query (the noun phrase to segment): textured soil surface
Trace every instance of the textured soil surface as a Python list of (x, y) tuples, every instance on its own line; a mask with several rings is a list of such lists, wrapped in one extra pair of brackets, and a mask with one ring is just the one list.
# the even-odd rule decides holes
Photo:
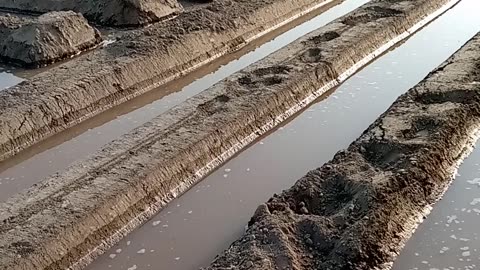
[(87, 20), (80, 14), (70, 11), (64, 12), (52, 12), (44, 14), (36, 18), (22, 17), (18, 17), (10, 15), (0, 15), (0, 58), (4, 61), (11, 62), (28, 67), (36, 67), (45, 65), (77, 54), (83, 51), (91, 48), (98, 44), (101, 40), (99, 32), (88, 24)]
[(24, 13), (46, 13), (52, 11), (68, 11), (70, 10), (81, 13), (87, 18), (92, 21), (99, 24), (113, 26), (126, 26), (143, 25), (149, 23), (156, 22), (167, 16), (176, 14), (182, 11), (181, 5), (175, 0), (41, 0), (37, 1), (27, 0), (1, 0), (0, 5), (1, 9)]
[[(153, 214), (166, 203), (189, 187), (210, 171), (256, 138), (299, 110), (335, 84), (340, 74), (345, 74), (354, 64), (356, 69), (365, 64), (380, 47), (384, 50), (393, 45), (392, 40), (447, 3), (447, 0), (409, 0), (401, 1), (381, 0), (374, 1), (347, 15), (313, 32), (240, 72), (230, 77), (108, 145), (89, 159), (72, 166), (66, 171), (58, 174), (13, 197), (0, 205), (0, 269), (63, 269), (82, 258), (80, 266), (109, 246)], [(95, 246), (101, 248), (90, 253)]]
[(475, 133), (480, 126), (480, 32), (457, 53), (429, 75), (426, 79), (403, 95), (346, 150), (338, 152), (332, 160), (320, 168), (311, 171), (297, 182), (292, 188), (272, 197), (268, 202), (258, 207), (250, 222), (246, 234), (216, 259), (208, 269), (363, 269), (383, 269), (394, 259), (430, 206), (437, 201), (452, 180), (452, 174), (459, 159), (471, 143)]
[(275, 0), (219, 0), (181, 14), (174, 19), (154, 24), (146, 28), (129, 31), (118, 37), (114, 43), (78, 57), (66, 63), (52, 68), (16, 86), (0, 92), (0, 161), (33, 144), (51, 135), (136, 96), (151, 90), (188, 72), (222, 55), (245, 46), (253, 39), (321, 4), (326, 4), (325, 0)]

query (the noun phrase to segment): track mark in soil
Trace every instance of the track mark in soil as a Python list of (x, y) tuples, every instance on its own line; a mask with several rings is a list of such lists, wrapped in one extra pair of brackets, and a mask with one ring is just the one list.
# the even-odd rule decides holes
[(361, 13), (355, 14), (346, 18), (342, 21), (345, 24), (350, 26), (354, 26), (360, 24), (362, 24), (374, 21), (384, 18), (398, 16), (402, 15), (403, 13), (402, 11), (390, 8), (385, 8), (378, 6), (372, 6), (374, 7), (370, 7), (366, 10), (370, 11), (374, 11), (373, 12), (369, 12), (363, 11)]
[(260, 84), (266, 86), (270, 86), (277, 85), (283, 82), (285, 77), (287, 77), (292, 68), (288, 66), (280, 65), (264, 68), (260, 68), (248, 74), (243, 76), (238, 79), (238, 83), (245, 86), (250, 87), (258, 86)]
[(341, 35), (334, 31), (329, 31), (320, 35), (314, 36), (308, 39), (308, 41), (315, 43), (313, 44), (318, 44), (322, 42), (327, 42), (335, 39), (339, 37)]
[(453, 103), (468, 104), (472, 104), (480, 101), (480, 91), (464, 90), (454, 90), (446, 92), (430, 92), (421, 94), (416, 96), (415, 100), (420, 103), (428, 105), (433, 104), (441, 104), (449, 102)]

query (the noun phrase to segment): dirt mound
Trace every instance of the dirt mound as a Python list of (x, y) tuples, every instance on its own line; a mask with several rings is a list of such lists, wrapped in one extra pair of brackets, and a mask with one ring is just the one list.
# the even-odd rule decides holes
[(101, 40), (99, 32), (94, 28), (90, 26), (86, 20), (81, 14), (76, 13), (71, 12), (53, 12), (47, 13), (35, 19), (25, 17), (21, 18), (12, 16), (0, 16), (0, 57), (5, 61), (17, 63), (27, 67), (36, 67), (45, 65), (77, 54), (98, 44)]
[(80, 1), (76, 0), (44, 0), (40, 1), (22, 0), (4, 0), (0, 2), (0, 8), (19, 12), (34, 13), (44, 13), (52, 11), (66, 11), (71, 10), (81, 13), (90, 20), (103, 25), (120, 26), (131, 26), (142, 25), (158, 21), (167, 16), (181, 12), (182, 8), (180, 4), (175, 0), (84, 0)]

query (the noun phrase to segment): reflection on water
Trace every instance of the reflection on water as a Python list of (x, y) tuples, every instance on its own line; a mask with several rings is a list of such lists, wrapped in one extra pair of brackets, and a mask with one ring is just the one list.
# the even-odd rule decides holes
[[(258, 205), (266, 200), (274, 193), (289, 187), (310, 169), (320, 166), (327, 161), (339, 150), (346, 147), (401, 94), (417, 83), (475, 34), (480, 27), (480, 17), (475, 14), (476, 0), (465, 0), (459, 5), (415, 35), (403, 45), (385, 55), (355, 75), (324, 99), (309, 108), (293, 120), (278, 129), (229, 161), (167, 207), (143, 226), (132, 233), (92, 264), (88, 269), (153, 269), (190, 270), (205, 266), (220, 252), (243, 233), (244, 227)], [(475, 252), (472, 246), (462, 251), (463, 255)], [(453, 228), (457, 219), (450, 217)], [(459, 239), (465, 236), (455, 232)]]

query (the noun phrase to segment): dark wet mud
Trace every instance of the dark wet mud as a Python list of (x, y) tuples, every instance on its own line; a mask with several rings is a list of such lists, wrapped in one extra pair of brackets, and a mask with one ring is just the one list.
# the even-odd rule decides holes
[(138, 0), (134, 1), (126, 0), (49, 0), (34, 1), (26, 0), (1, 0), (0, 5), (1, 9), (14, 12), (32, 14), (40, 14), (55, 11), (73, 11), (81, 13), (94, 23), (112, 26), (137, 26), (160, 21), (166, 17), (175, 15), (182, 11), (181, 5), (175, 0)]
[(0, 14), (0, 61), (17, 64), (26, 67), (38, 67), (50, 64), (57, 61), (74, 56), (86, 50), (93, 48), (101, 42), (100, 33), (93, 27), (89, 25), (87, 21), (81, 14), (70, 11), (64, 11), (60, 12), (50, 12), (37, 17), (19, 17), (9, 14)]

